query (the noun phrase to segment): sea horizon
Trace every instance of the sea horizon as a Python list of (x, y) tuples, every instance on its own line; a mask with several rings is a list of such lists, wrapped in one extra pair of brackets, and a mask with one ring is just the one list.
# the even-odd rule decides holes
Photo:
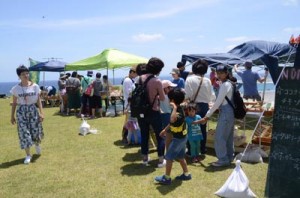
[[(15, 81), (11, 82), (0, 82), (0, 95), (1, 95), (5, 94), (7, 96), (11, 96), (10, 91), (12, 87), (21, 82), (19, 81)], [(53, 86), (57, 88), (58, 88), (58, 80), (40, 80), (40, 81), (38, 84), (41, 86)], [(274, 83), (270, 81), (266, 83), (265, 92), (275, 92), (275, 85), (273, 84)], [(123, 78), (117, 77), (119, 78), (114, 78), (114, 80), (112, 80), (111, 78), (111, 82), (115, 85), (121, 85), (122, 81), (125, 78), (121, 77)], [(259, 83), (257, 84), (258, 88), (258, 90), (261, 94), (263, 92), (264, 88), (264, 83)], [(172, 77), (168, 75), (169, 76), (160, 76), (159, 78), (163, 80), (172, 80)], [(242, 94), (243, 92), (243, 86), (239, 89)], [(239, 78), (238, 81), (239, 82), (240, 82)], [(114, 81), (114, 84), (113, 82)]]

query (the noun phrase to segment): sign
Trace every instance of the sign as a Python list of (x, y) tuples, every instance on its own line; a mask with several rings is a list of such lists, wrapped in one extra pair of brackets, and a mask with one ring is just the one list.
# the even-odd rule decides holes
[(265, 191), (265, 196), (271, 198), (279, 197), (281, 198), (286, 197), (288, 198), (300, 196), (300, 47), (297, 48), (296, 60), (293, 67), (284, 68), (283, 74), (276, 88), (275, 101), (275, 107), (273, 121), (273, 126), (271, 148), (269, 159), (268, 173)]

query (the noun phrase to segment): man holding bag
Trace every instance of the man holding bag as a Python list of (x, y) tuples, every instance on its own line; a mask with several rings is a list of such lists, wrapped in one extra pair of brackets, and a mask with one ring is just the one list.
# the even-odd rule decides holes
[(87, 107), (88, 101), (90, 104), (90, 96), (86, 94), (86, 91), (88, 87), (92, 82), (93, 80), (92, 75), (93, 77), (93, 71), (88, 71), (87, 74), (87, 76), (82, 76), (81, 81), (82, 92), (81, 93), (81, 110), (79, 115), (77, 116), (81, 117), (81, 114), (84, 114), (87, 118), (90, 114), (90, 110), (87, 111)]

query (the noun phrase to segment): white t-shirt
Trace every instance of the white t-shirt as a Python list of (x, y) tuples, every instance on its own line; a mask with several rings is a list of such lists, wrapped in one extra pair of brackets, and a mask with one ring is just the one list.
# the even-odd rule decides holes
[(135, 87), (134, 81), (128, 77), (126, 77), (123, 82), (123, 95), (125, 103), (125, 105), (124, 103), (125, 107), (126, 107), (128, 103), (128, 99), (131, 93)]
[(206, 115), (206, 117), (210, 117), (221, 105), (224, 105), (228, 103), (226, 99), (225, 100), (226, 95), (230, 100), (232, 98), (233, 94), (233, 88), (232, 84), (228, 81), (224, 81), (220, 86), (219, 92), (216, 100), (214, 104), (209, 110)]
[[(212, 87), (210, 79), (206, 78), (208, 77), (203, 77), (203, 81), (200, 88), (199, 92), (194, 102), (198, 103), (202, 102), (203, 103), (208, 103), (214, 99), (212, 92)], [(201, 81), (201, 77), (196, 75), (192, 75), (188, 76), (185, 82), (185, 91), (186, 93), (185, 98), (187, 99), (194, 100), (196, 92), (197, 92), (199, 85)]]
[(19, 84), (15, 85), (10, 91), (10, 92), (13, 96), (17, 97), (17, 104), (21, 105), (26, 104), (28, 105), (37, 103), (39, 96), (41, 90), (37, 84), (33, 83), (33, 84), (27, 87), (23, 87)]

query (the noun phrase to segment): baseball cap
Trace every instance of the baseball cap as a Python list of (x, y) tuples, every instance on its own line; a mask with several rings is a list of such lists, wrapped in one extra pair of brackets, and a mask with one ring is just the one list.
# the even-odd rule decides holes
[(252, 63), (253, 64), (251, 60), (246, 60), (244, 64), (246, 68), (247, 67), (249, 68), (252, 67)]
[(93, 71), (87, 71), (87, 76), (91, 76), (89, 77), (93, 76)]
[(216, 72), (228, 72), (228, 69), (226, 65), (218, 65), (216, 68)]
[(173, 83), (169, 80), (162, 80), (163, 89), (164, 88), (171, 87), (175, 87), (178, 85)]

